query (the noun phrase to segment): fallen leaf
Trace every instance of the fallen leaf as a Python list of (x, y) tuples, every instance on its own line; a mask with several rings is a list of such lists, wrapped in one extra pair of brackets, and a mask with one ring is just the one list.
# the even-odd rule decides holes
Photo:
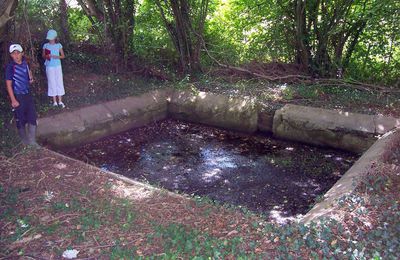
[(227, 235), (227, 236), (231, 236), (239, 233), (238, 231), (234, 230), (230, 231)]
[(67, 250), (63, 252), (62, 257), (69, 259), (73, 259), (78, 257), (77, 256), (79, 252), (79, 251), (74, 249), (72, 250)]
[(55, 163), (54, 167), (61, 170), (62, 169), (66, 168), (67, 167), (66, 164), (60, 163), (56, 164)]

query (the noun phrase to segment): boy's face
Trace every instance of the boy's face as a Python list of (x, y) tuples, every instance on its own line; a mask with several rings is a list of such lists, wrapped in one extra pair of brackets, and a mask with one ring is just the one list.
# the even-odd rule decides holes
[(17, 63), (21, 63), (22, 61), (23, 53), (16, 50), (14, 51), (9, 55), (12, 57), (13, 61)]

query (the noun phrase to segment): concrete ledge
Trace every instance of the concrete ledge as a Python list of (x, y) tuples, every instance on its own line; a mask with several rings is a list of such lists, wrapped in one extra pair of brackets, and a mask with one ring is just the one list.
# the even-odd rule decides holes
[(175, 91), (171, 96), (168, 109), (169, 115), (173, 118), (198, 123), (219, 127), (221, 128), (243, 132), (252, 133), (257, 130), (258, 114), (257, 108), (255, 100), (248, 98), (233, 98), (206, 92), (193, 93), (188, 91)]
[(286, 105), (281, 109), (276, 111), (273, 121), (273, 132), (276, 137), (291, 140), (303, 142), (316, 145), (327, 146), (359, 153), (363, 152), (369, 148), (376, 140), (376, 135), (385, 133), (399, 126), (400, 126), (400, 120), (394, 118), (342, 112), (317, 108), (294, 105)]
[(168, 91), (163, 90), (161, 91), (154, 91), (135, 97), (130, 97), (116, 101), (112, 101), (79, 109), (75, 111), (64, 113), (49, 117), (39, 119), (38, 126), (38, 138), (43, 143), (50, 143), (54, 146), (59, 147), (72, 146), (93, 141), (101, 138), (105, 136), (115, 134), (135, 127), (139, 127), (158, 120), (167, 118), (167, 101)]
[(332, 215), (337, 209), (336, 205), (339, 199), (344, 196), (352, 193), (360, 182), (375, 166), (384, 161), (385, 154), (392, 146), (395, 140), (400, 140), (400, 128), (399, 128), (384, 135), (373, 144), (356, 162), (324, 196), (324, 200), (313, 207), (299, 222), (308, 223), (322, 217)]

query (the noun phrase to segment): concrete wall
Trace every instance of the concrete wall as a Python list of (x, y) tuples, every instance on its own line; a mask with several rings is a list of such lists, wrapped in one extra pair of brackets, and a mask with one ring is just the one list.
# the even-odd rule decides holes
[(324, 200), (321, 202), (316, 204), (301, 220), (301, 222), (306, 223), (316, 220), (324, 216), (328, 216), (333, 214), (340, 209), (336, 206), (338, 201), (340, 198), (353, 192), (362, 179), (377, 166), (384, 161), (385, 154), (392, 146), (395, 140), (400, 140), (400, 129), (396, 129), (385, 134), (372, 145), (341, 178), (324, 196)]
[(349, 113), (323, 109), (293, 105), (287, 105), (277, 110), (266, 110), (253, 99), (247, 98), (233, 98), (212, 93), (183, 91), (161, 90), (147, 93), (142, 95), (91, 106), (45, 118), (39, 119), (38, 134), (39, 140), (43, 143), (50, 143), (54, 146), (72, 146), (88, 142), (133, 128), (142, 126), (169, 116), (173, 118), (242, 132), (253, 133), (257, 131), (272, 133), (279, 138), (341, 149), (359, 153), (368, 149), (375, 142), (376, 137), (400, 125), (400, 120), (395, 118)]
[(274, 116), (273, 123), (273, 132), (276, 137), (288, 140), (298, 141), (311, 144), (336, 148), (358, 153), (364, 152), (375, 142), (376, 136), (400, 126), (400, 120), (394, 118), (336, 111), (317, 108), (292, 105), (286, 105), (281, 109), (277, 110)]
[(73, 146), (93, 141), (109, 135), (115, 134), (135, 127), (139, 127), (158, 120), (167, 118), (167, 98), (169, 95), (169, 91), (165, 90), (153, 91), (140, 96), (130, 97), (119, 100), (107, 102), (102, 104), (85, 107), (71, 112), (67, 112), (49, 117), (39, 119), (38, 124), (38, 138), (40, 142), (50, 144), (57, 147)]
[(258, 112), (255, 100), (248, 98), (233, 98), (217, 94), (202, 92), (195, 93), (188, 91), (175, 91), (171, 96), (168, 109), (169, 116), (173, 118), (192, 122), (204, 124), (237, 131), (251, 133), (255, 132), (257, 130), (258, 118)]

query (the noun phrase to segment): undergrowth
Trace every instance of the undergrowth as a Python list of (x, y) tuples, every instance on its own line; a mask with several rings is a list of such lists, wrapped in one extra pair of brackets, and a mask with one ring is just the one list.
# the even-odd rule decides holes
[[(400, 213), (397, 194), (400, 187), (400, 176), (393, 169), (390, 173), (371, 175), (364, 179), (355, 193), (342, 197), (339, 202), (341, 212), (339, 219), (327, 218), (318, 223), (313, 222), (309, 224), (298, 223), (286, 224), (281, 226), (267, 223), (260, 225), (258, 231), (263, 240), (249, 240), (245, 236), (214, 237), (207, 233), (178, 223), (163, 224), (152, 221), (152, 231), (147, 233), (147, 244), (158, 248), (157, 252), (142, 255), (140, 249), (128, 242), (129, 232), (141, 232), (141, 227), (137, 221), (141, 213), (134, 203), (125, 199), (106, 200), (106, 199), (83, 200), (78, 196), (66, 201), (52, 201), (52, 194), (44, 194), (42, 198), (38, 198), (36, 203), (44, 203), (47, 212), (52, 216), (47, 219), (38, 219), (23, 212), (18, 212), (17, 205), (25, 202), (18, 198), (25, 190), (19, 187), (0, 187), (1, 212), (0, 221), (12, 223), (13, 231), (2, 237), (0, 243), (4, 245), (13, 243), (22, 239), (28, 233), (33, 236), (42, 234), (56, 236), (64, 235), (70, 242), (70, 249), (74, 245), (86, 243), (93, 238), (88, 234), (105, 231), (111, 226), (116, 227), (118, 234), (112, 233), (109, 238), (113, 243), (101, 250), (101, 257), (109, 259), (247, 259), (389, 259), (398, 259), (400, 244), (398, 237), (400, 226)], [(63, 224), (63, 216), (72, 216), (69, 224), (75, 228), (68, 230)], [(54, 247), (53, 250), (58, 254), (67, 248)], [(273, 250), (262, 250), (266, 244), (272, 246)], [(81, 195), (87, 196), (90, 192), (82, 190)], [(207, 203), (207, 200), (200, 200), (200, 204)], [(18, 252), (23, 257), (24, 251)]]

